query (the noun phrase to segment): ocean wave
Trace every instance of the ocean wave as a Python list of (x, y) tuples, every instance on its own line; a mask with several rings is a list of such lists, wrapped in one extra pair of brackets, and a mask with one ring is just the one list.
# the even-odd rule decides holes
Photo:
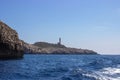
[(3, 80), (15, 80), (19, 79), (32, 80), (120, 80), (120, 56), (82, 56), (78, 55), (70, 56), (69, 54), (69, 57), (65, 55), (57, 56), (49, 56), (51, 57), (46, 56), (42, 57), (44, 56), (39, 55), (39, 58), (37, 54), (36, 57), (30, 56), (32, 55), (27, 55), (26, 58), (28, 59), (24, 59), (19, 61), (8, 61), (0, 62), (0, 79)]
[(96, 80), (120, 80), (120, 65), (116, 66), (118, 67), (112, 67), (104, 68), (98, 71), (96, 71), (90, 74), (84, 74), (85, 76), (92, 77), (96, 78)]
[(74, 69), (73, 69), (68, 72), (63, 76), (62, 76), (60, 80), (96, 80), (96, 77), (86, 75), (89, 74), (91, 74), (91, 71), (87, 71), (80, 68), (76, 68)]
[(85, 70), (80, 68), (73, 69), (63, 76), (62, 76), (60, 80), (120, 80), (120, 65), (116, 66), (118, 67), (112, 67), (104, 68), (100, 70), (96, 71)]

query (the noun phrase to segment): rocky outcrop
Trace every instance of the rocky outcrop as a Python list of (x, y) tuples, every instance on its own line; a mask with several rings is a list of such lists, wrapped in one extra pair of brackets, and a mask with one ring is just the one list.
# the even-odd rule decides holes
[(81, 54), (86, 55), (93, 54), (97, 54), (97, 53), (91, 50), (83, 49), (69, 48), (43, 48), (42, 50), (41, 48), (41, 53), (50, 54), (74, 54), (72, 55), (77, 54)]
[(51, 54), (97, 54), (97, 53), (91, 50), (83, 49), (70, 48), (65, 46), (61, 44), (56, 44), (44, 42), (37, 42), (32, 45), (39, 47), (39, 52), (37, 53)]
[(34, 54), (42, 51), (41, 50), (39, 47), (38, 47), (34, 45), (27, 43), (23, 41), (22, 41), (25, 54), (26, 53), (34, 53)]
[(44, 42), (37, 42), (32, 45), (37, 46), (40, 48), (65, 48), (67, 47), (61, 44), (56, 44)]
[(88, 54), (86, 55), (91, 54), (96, 54), (98, 53), (91, 50), (83, 49), (69, 48), (63, 45), (58, 44), (54, 44), (45, 42), (37, 42), (34, 44), (30, 44), (26, 43), (28, 44), (25, 43), (25, 47), (24, 45), (26, 53), (32, 53), (36, 54), (34, 53), (41, 54), (83, 54), (85, 55)]
[(23, 56), (24, 51), (23, 48), (23, 44), (21, 40), (20, 41), (17, 33), (17, 32), (9, 27), (9, 26), (4, 23), (0, 21), (0, 59), (7, 59), (22, 58)]

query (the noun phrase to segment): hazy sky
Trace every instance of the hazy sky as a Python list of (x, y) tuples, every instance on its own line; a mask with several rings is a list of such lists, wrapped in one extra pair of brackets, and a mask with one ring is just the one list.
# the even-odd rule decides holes
[(53, 43), (57, 43), (58, 42), (58, 38), (61, 37), (62, 39), (62, 43), (66, 45), (67, 46), (86, 49), (91, 49), (96, 51), (100, 53), (113, 53), (117, 54), (118, 52), (120, 55), (120, 0), (0, 0), (0, 20), (4, 21), (6, 23), (11, 27), (15, 29), (19, 34), (19, 37), (23, 40), (30, 43), (33, 43), (37, 41), (44, 41)]

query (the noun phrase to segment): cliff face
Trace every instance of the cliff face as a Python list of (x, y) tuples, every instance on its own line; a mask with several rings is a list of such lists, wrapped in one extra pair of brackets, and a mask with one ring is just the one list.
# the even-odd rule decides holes
[(15, 58), (22, 58), (23, 57), (23, 53), (24, 51), (22, 45), (24, 44), (20, 41), (22, 40), (19, 40), (17, 32), (9, 27), (9, 26), (4, 23), (0, 21), (0, 59), (8, 59), (12, 58), (10, 59)]

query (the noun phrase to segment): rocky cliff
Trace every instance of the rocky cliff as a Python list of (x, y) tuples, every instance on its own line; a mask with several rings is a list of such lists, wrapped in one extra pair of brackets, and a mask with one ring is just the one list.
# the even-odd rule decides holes
[(69, 48), (43, 48), (42, 50), (41, 48), (41, 53), (50, 54), (74, 54), (72, 55), (77, 54), (81, 54), (85, 55), (92, 54), (97, 54), (97, 53), (91, 50), (83, 49)]
[(0, 59), (21, 58), (22, 58), (24, 53), (32, 53), (36, 54), (34, 53), (41, 54), (97, 54), (97, 53), (91, 50), (83, 49), (69, 48), (59, 43), (57, 44), (42, 42), (37, 42), (33, 44), (30, 44), (23, 41), (19, 39), (17, 32), (9, 27), (9, 26), (4, 23), (0, 21)]
[(34, 53), (41, 54), (83, 54), (85, 55), (88, 54), (86, 55), (91, 54), (97, 54), (97, 52), (90, 50), (86, 49), (82, 49), (70, 48), (63, 45), (55, 44), (44, 42), (37, 42), (34, 44), (25, 44), (25, 49), (26, 53), (32, 53), (36, 54)]
[(18, 58), (22, 58), (23, 56), (23, 51), (24, 53), (23, 46), (23, 42), (22, 44), (21, 39), (20, 41), (17, 33), (17, 32), (4, 23), (0, 21), (0, 59), (9, 59)]
[(37, 53), (41, 52), (41, 48), (38, 47), (34, 45), (27, 43), (23, 41), (22, 41), (25, 54), (26, 53)]

